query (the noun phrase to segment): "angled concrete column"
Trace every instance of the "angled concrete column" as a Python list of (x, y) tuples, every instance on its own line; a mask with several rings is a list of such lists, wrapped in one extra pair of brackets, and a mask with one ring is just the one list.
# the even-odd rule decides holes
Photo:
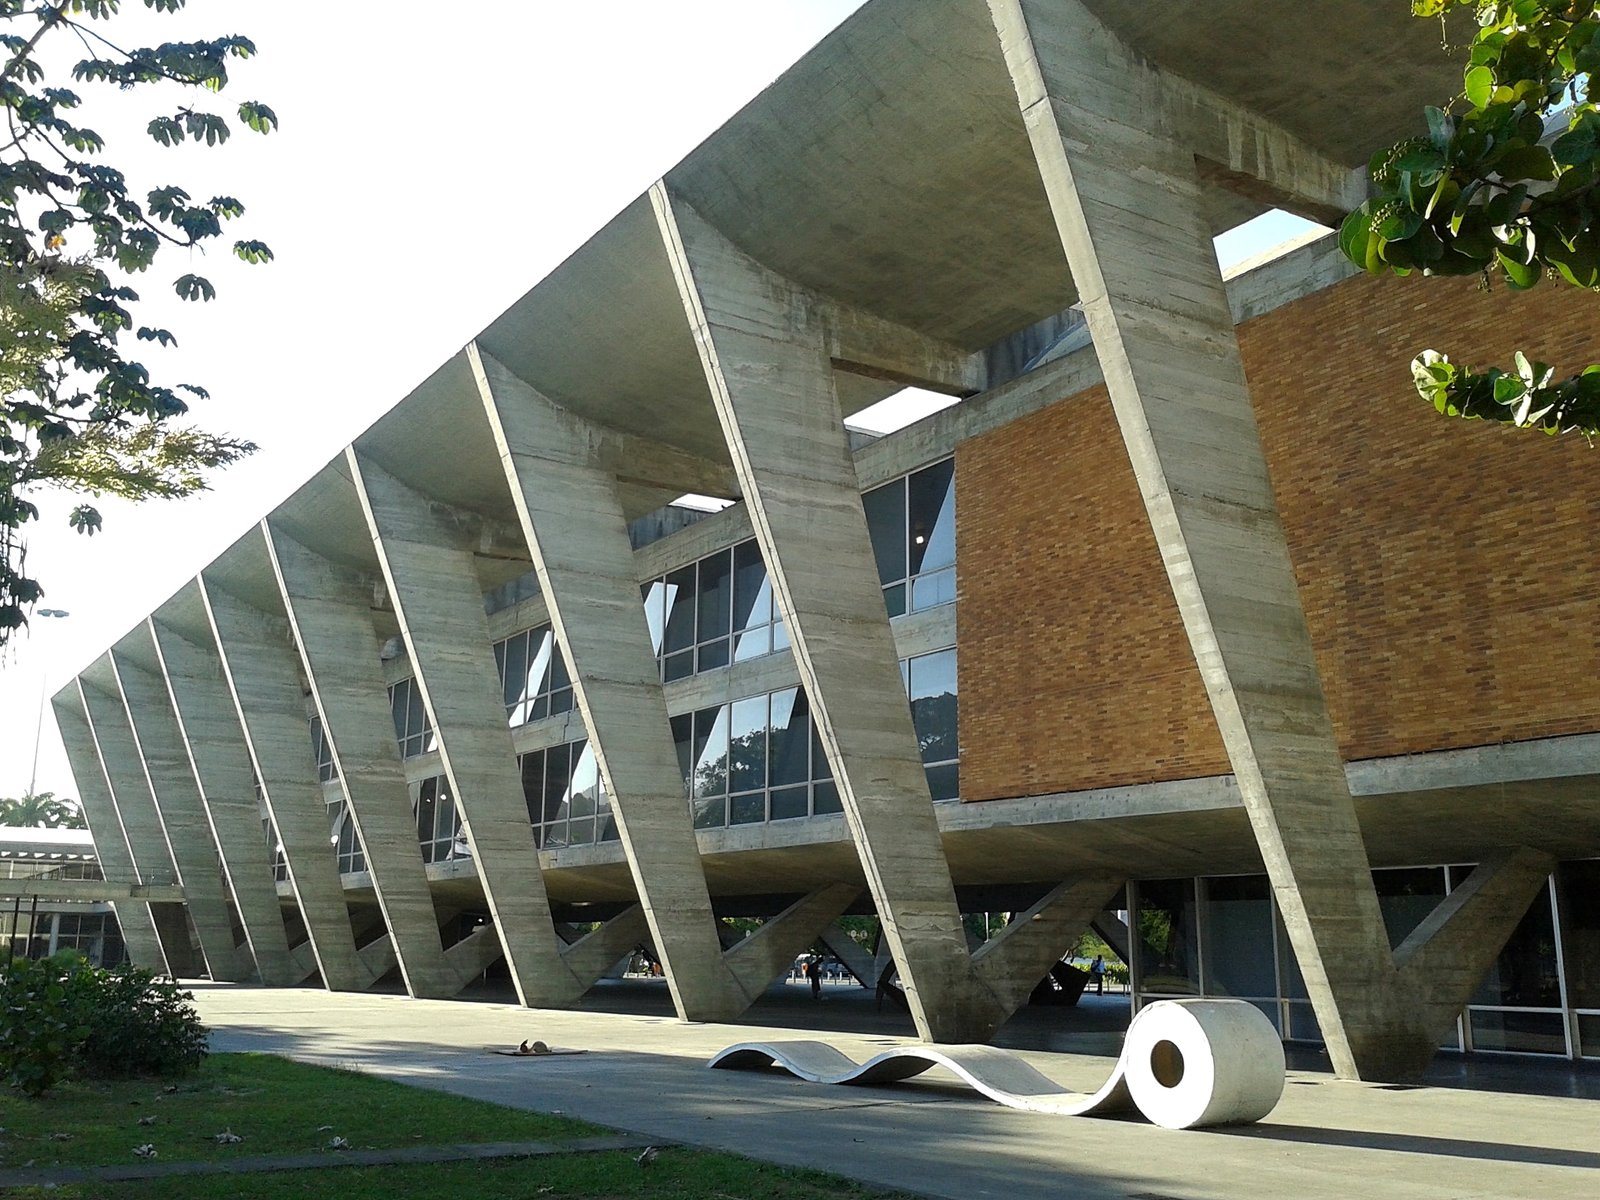
[(920, 1032), (926, 1040), (963, 1042), (985, 1040), (1009, 1014), (974, 974), (903, 687), (823, 331), (809, 316), (815, 309), (795, 287), (748, 259), (658, 183), (650, 194), (752, 521), (858, 852)]
[(1161, 118), (1163, 80), (1074, 1), (989, 0), (1045, 187), (1161, 554), (1294, 949), (1336, 1070), (1341, 1076), (1384, 1077), (1409, 1073), (1419, 1046), (1434, 1049), (1417, 998), (1418, 978), (1396, 971), (1326, 704), (1267, 470), (1210, 234), (1202, 217), (1194, 147), (1173, 141)]
[(131, 662), (124, 649), (112, 649), (111, 658), (144, 774), (167, 836), (191, 918), (212, 979), (233, 982), (248, 978), (253, 964), (239, 952), (217, 846), (164, 681)]
[(150, 617), (146, 624), (164, 675), (176, 719), (244, 932), (262, 984), (283, 987), (300, 982), (306, 974), (292, 958), (274, 875), (270, 848), (264, 841), (251, 764), (231, 697), (214, 650), (193, 643)]
[(633, 553), (614, 478), (600, 467), (584, 423), (558, 408), (474, 346), (467, 348), (557, 637), (571, 667), (575, 694), (618, 825), (620, 836), (679, 1015), (690, 1020), (728, 1020), (740, 1013), (750, 1001), (726, 969), (703, 873), (634, 568)]
[(521, 774), (509, 727), (472, 550), (474, 542), (465, 519), (431, 502), (350, 448), (347, 457), (420, 691), (431, 717), (443, 766), (520, 1001), (531, 1006), (562, 1006), (577, 1000), (598, 976), (578, 977), (565, 957), (552, 920), (522, 787)]
[(282, 595), (339, 775), (339, 780), (362, 843), (373, 886), (393, 940), (402, 976), (412, 997), (446, 998), (457, 993), (465, 982), (447, 960), (419, 846), (403, 764), (397, 744), (371, 611), (371, 585), (355, 572), (324, 559), (264, 521), (263, 526)]
[[(120, 692), (114, 695), (102, 688), (118, 687), (106, 655), (92, 667), (100, 683), (79, 679), (80, 694), (111, 796), (124, 832), (135, 875), (146, 883), (178, 883), (180, 878), (160, 816), (146, 779)], [(150, 909), (164, 951), (169, 973), (176, 977), (191, 977), (202, 973), (204, 968), (193, 948), (185, 905), (158, 905)]]
[[(61, 690), (51, 702), (102, 872), (107, 881), (135, 883), (140, 881), (100, 761), (76, 682)], [(149, 904), (131, 901), (112, 902), (130, 962), (139, 967), (162, 974), (169, 970)]]
[(359, 956), (329, 828), (327, 809), (322, 797), (291, 636), (286, 622), (246, 603), (202, 576), (198, 584), (218, 649), (218, 657), (262, 795), (283, 847), (289, 881), (324, 985), (331, 990), (362, 990), (375, 978)]

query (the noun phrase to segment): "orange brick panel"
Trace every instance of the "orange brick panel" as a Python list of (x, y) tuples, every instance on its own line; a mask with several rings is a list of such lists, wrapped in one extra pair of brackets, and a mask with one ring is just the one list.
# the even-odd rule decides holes
[[(1377, 280), (1362, 276), (1294, 302), (1239, 328), (1240, 347), (1341, 753), (1349, 760), (1600, 730), (1600, 557), (1590, 540), (1600, 525), (1600, 452), (1582, 443), (1441, 418), (1414, 394), (1407, 364), (1430, 346), (1475, 365), (1507, 364), (1522, 347), (1567, 371), (1600, 358), (1600, 302), (1574, 289), (1543, 285), (1529, 293), (1482, 292), (1473, 280)], [(1210, 775), (1228, 766), (1104, 390), (1098, 387), (966, 443), (957, 449), (962, 791), (975, 800)]]

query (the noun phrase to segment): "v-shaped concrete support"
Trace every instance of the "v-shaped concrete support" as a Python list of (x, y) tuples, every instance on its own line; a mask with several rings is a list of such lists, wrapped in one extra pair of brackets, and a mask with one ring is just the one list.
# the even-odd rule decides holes
[[(1042, 935), (1001, 939), (976, 960), (969, 951), (899, 671), (820, 314), (827, 310), (802, 289), (748, 257), (674, 195), (663, 181), (650, 194), (671, 266), (844, 810), (916, 1023), (924, 1039), (947, 1042), (986, 1041), (1012, 1013), (1018, 1001), (1013, 969), (1025, 973), (1044, 955), (1021, 993), (1022, 999), (1121, 882), (1081, 885), (1100, 892), (1079, 923), (1050, 951), (1039, 949)], [(1069, 924), (1081, 920), (1066, 904), (1059, 911)]]
[[(1419, 1009), (1422, 975), (1397, 968), (1371, 879), (1369, 863), (1332, 728), (1252, 409), (1225, 292), (1200, 202), (1201, 178), (1172, 99), (1194, 91), (1180, 80), (1170, 84), (1072, 0), (990, 0), (991, 12), (1118, 421), (1181, 615), (1335, 1069), (1342, 1077), (1409, 1077), (1438, 1045)], [(1440, 957), (1463, 940), (1451, 927), (1470, 910), (1447, 905), (1429, 937)], [(1499, 948), (1515, 927), (1480, 903), (1478, 932)], [(1527, 879), (1521, 868), (1504, 864), (1489, 892), (1513, 899)], [(1454, 1007), (1465, 1003), (1477, 978), (1456, 982)]]
[[(197, 581), (223, 672), (258, 786), (283, 850), (288, 877), (324, 987), (339, 992), (368, 988), (393, 962), (375, 971), (358, 947), (330, 835), (328, 811), (322, 797), (290, 630), (284, 618), (263, 611), (211, 583), (204, 575)], [(266, 560), (264, 540), (252, 547)]]
[[(642, 935), (635, 908), (612, 920), (609, 934), (578, 948), (559, 939), (552, 920), (523, 792), (520, 768), (509, 729), (473, 554), (476, 541), (471, 517), (432, 502), (351, 447), (347, 457), (419, 687), (430, 715), (441, 757), (500, 942), (521, 1002), (538, 1008), (572, 1005)], [(605, 962), (595, 964), (598, 948), (632, 938)]]
[[(724, 954), (704, 876), (645, 616), (616, 477), (601, 456), (609, 438), (553, 403), (473, 344), (466, 352), (504, 464), (506, 475), (560, 646), (570, 665), (575, 696), (593, 747), (654, 944), (680, 1016), (690, 1020), (730, 1020), (745, 1010), (794, 958), (781, 959), (784, 946), (804, 947), (852, 902), (856, 889), (821, 888), (764, 926), (760, 934)], [(649, 447), (635, 443), (634, 453), (646, 454)], [(652, 476), (647, 463), (632, 468)]]

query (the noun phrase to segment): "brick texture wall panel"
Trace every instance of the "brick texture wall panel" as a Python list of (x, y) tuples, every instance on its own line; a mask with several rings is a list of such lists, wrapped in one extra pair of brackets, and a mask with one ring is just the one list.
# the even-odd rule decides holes
[[(1360, 276), (1241, 325), (1239, 343), (1341, 753), (1349, 760), (1600, 731), (1600, 558), (1590, 540), (1600, 524), (1600, 451), (1583, 443), (1441, 418), (1415, 396), (1408, 361), (1430, 345), (1473, 365), (1507, 364), (1518, 347), (1567, 371), (1600, 358), (1600, 302), (1574, 289), (1543, 284), (1529, 293), (1482, 292), (1473, 280), (1378, 280)], [(957, 447), (960, 668), (964, 799), (977, 800), (1212, 775), (1229, 768), (1103, 387), (1094, 388)]]

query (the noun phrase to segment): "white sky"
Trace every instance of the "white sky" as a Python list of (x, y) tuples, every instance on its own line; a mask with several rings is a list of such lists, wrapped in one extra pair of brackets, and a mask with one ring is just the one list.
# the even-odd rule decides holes
[[(245, 98), (272, 105), (283, 127), (266, 139), (242, 129), (222, 149), (156, 147), (141, 130), (166, 102), (136, 91), (117, 95), (82, 121), (107, 138), (105, 161), (127, 171), (139, 190), (160, 183), (182, 184), (199, 200), (221, 192), (239, 197), (248, 208), (216, 250), (193, 264), (171, 249), (135, 284), (146, 298), (134, 315), (178, 335), (175, 351), (137, 344), (160, 382), (198, 382), (213, 394), (194, 409), (204, 427), (249, 438), (262, 448), (195, 499), (139, 506), (103, 501), (104, 532), (90, 539), (68, 531), (64, 518), (76, 499), (45, 494), (29, 538), (28, 568), (47, 589), (42, 607), (68, 610), (68, 619), (38, 618), (0, 664), (0, 796), (19, 795), (28, 786), (41, 699), (100, 654), (455, 351), (853, 10), (861, 0), (612, 0), (607, 4), (485, 0), (466, 6), (391, 0), (381, 8), (319, 0), (195, 0), (181, 17), (157, 18), (127, 0), (125, 17), (102, 27), (124, 45), (244, 32), (262, 53), (232, 68), (228, 90), (199, 101), (229, 114)], [(39, 790), (78, 794), (47, 711), (37, 765)], [(1225, 263), (1242, 258), (1304, 227), (1281, 215), (1218, 246)], [(168, 301), (171, 280), (191, 269), (212, 279), (220, 296), (205, 306)], [(238, 265), (226, 250), (235, 236), (262, 238), (278, 256), (268, 267)], [(929, 396), (916, 415), (949, 401)]]

